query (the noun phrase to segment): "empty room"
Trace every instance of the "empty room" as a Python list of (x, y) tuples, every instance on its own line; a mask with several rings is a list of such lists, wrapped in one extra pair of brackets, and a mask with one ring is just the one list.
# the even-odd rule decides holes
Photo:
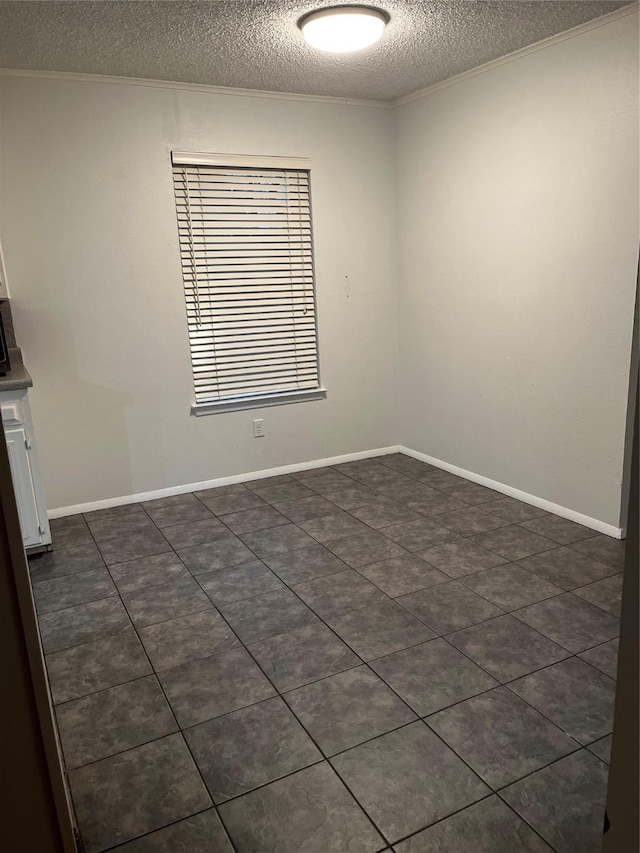
[(639, 236), (638, 3), (568, 0), (388, 0), (369, 6), (295, 0), (0, 2), (0, 509), (0, 621), (5, 674), (7, 851), (46, 853), (625, 853), (637, 848), (637, 399), (637, 288)]

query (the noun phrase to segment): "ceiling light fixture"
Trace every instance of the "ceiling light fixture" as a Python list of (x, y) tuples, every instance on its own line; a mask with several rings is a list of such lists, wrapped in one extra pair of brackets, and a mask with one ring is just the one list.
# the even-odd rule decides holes
[(298, 23), (307, 44), (319, 50), (334, 53), (354, 52), (370, 46), (379, 41), (390, 16), (384, 11), (371, 7), (356, 5), (344, 5), (314, 11), (301, 17)]

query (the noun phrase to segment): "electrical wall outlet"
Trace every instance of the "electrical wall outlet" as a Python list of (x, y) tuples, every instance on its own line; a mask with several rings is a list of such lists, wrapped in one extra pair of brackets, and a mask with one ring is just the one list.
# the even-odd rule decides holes
[(253, 419), (253, 434), (254, 438), (259, 438), (265, 436), (264, 429), (264, 419)]

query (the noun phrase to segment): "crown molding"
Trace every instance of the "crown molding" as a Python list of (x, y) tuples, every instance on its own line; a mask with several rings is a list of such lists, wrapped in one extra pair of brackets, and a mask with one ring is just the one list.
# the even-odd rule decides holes
[(640, 5), (637, 1), (613, 12), (518, 50), (492, 61), (395, 100), (391, 103), (394, 109), (421, 99), (439, 91), (485, 73), (509, 63), (520, 59), (607, 25), (613, 22), (638, 13)]
[(194, 92), (226, 96), (319, 103), (338, 105), (359, 106), (389, 110), (393, 109), (393, 103), (386, 101), (294, 93), (247, 89), (141, 78), (40, 70), (5, 68), (0, 67), (0, 77), (34, 78), (110, 84)]
[(374, 100), (237, 88), (143, 78), (26, 69), (0, 68), (0, 77), (11, 77), (34, 78), (112, 84), (204, 93), (225, 96), (330, 104), (334, 105), (357, 106), (387, 110), (392, 110), (421, 99), (439, 91), (556, 45), (624, 18), (639, 13), (640, 2), (634, 2), (608, 14), (523, 48), (430, 86), (391, 101)]

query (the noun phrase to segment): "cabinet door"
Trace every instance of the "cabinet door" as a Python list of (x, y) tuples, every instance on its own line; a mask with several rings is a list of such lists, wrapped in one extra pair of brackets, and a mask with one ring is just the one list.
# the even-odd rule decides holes
[(41, 538), (36, 500), (27, 446), (27, 437), (23, 428), (14, 428), (6, 430), (6, 439), (21, 529), (25, 548), (40, 544)]

